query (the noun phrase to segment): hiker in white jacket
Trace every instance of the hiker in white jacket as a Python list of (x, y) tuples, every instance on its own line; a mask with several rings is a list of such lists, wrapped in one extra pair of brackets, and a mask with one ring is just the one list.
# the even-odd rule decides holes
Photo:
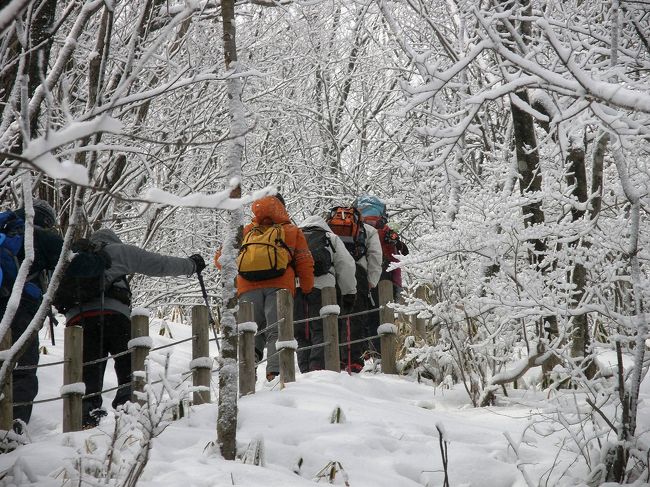
[[(307, 318), (319, 317), (322, 305), (321, 298), (321, 290), (326, 287), (337, 287), (337, 293), (342, 312), (351, 312), (354, 304), (357, 284), (355, 274), (355, 262), (343, 243), (338, 236), (331, 232), (329, 227), (324, 219), (318, 216), (311, 216), (299, 225), (306, 238), (314, 259), (315, 278), (313, 290), (308, 294), (303, 294), (298, 287), (295, 298), (294, 317), (298, 321)], [(323, 344), (323, 324), (321, 319), (295, 324), (295, 337), (300, 347)], [(299, 369), (303, 373), (324, 368), (324, 347), (319, 347), (297, 352)]]
[[(347, 312), (355, 313), (369, 310), (378, 307), (378, 303), (373, 302), (370, 290), (378, 285), (382, 270), (382, 249), (377, 230), (370, 225), (364, 223), (365, 237), (365, 252), (356, 262), (356, 269), (357, 289), (356, 298), (353, 308)], [(339, 335), (341, 344), (353, 341), (358, 341), (341, 347), (341, 360), (344, 367), (350, 373), (359, 372), (363, 369), (366, 352), (371, 348), (373, 342), (358, 342), (359, 339), (369, 337), (368, 331), (370, 320), (368, 313), (339, 320)]]
[(381, 244), (377, 230), (371, 225), (363, 223), (366, 234), (366, 254), (355, 263), (364, 268), (367, 274), (368, 287), (371, 289), (375, 288), (378, 284), (382, 273), (382, 262), (383, 256)]

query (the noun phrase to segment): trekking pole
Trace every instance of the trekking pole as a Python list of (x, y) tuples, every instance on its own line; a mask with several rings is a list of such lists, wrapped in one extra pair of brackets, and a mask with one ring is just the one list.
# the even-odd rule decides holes
[(347, 320), (347, 333), (348, 349), (347, 371), (351, 376), (351, 344), (349, 343), (351, 340), (351, 334), (350, 317), (348, 317)]
[(51, 336), (51, 342), (52, 346), (55, 346), (54, 327), (54, 326), (58, 326), (58, 321), (55, 317), (53, 313), (51, 307), (48, 314), (49, 322), (49, 324)]
[(220, 354), (220, 347), (217, 335), (216, 328), (216, 323), (212, 315), (210, 308), (206, 289), (202, 274), (199, 272), (197, 272), (197, 276), (201, 289), (202, 293), (207, 309), (209, 321), (213, 332), (217, 348), (218, 354)]

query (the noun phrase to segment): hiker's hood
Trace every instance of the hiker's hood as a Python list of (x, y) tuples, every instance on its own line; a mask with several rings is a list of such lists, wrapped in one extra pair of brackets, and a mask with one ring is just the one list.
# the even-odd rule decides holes
[(113, 230), (106, 228), (95, 231), (92, 235), (90, 240), (94, 243), (102, 243), (106, 244), (115, 243), (123, 243)]
[(299, 226), (301, 228), (314, 227), (318, 227), (331, 233), (331, 230), (326, 221), (321, 217), (317, 215), (313, 215), (315, 216), (310, 216), (305, 219)]
[(267, 196), (255, 201), (252, 205), (252, 211), (254, 215), (253, 219), (254, 223), (265, 225), (272, 224), (277, 224), (290, 223), (290, 218), (283, 204), (274, 196)]
[(363, 217), (386, 217), (386, 205), (378, 197), (369, 195), (362, 195), (355, 199), (352, 205), (359, 210)]

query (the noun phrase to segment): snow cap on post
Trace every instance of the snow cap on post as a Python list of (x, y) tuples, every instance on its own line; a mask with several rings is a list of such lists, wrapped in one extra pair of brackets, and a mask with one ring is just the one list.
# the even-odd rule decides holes
[(150, 313), (148, 309), (143, 307), (136, 307), (134, 308), (133, 308), (131, 313), (131, 317), (138, 316), (144, 316), (148, 318), (150, 317)]

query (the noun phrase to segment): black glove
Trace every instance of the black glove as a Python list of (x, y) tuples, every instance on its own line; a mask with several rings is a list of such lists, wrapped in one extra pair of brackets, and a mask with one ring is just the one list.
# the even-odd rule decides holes
[(195, 267), (195, 271), (196, 273), (200, 273), (206, 268), (206, 264), (203, 258), (200, 254), (194, 254), (189, 257), (189, 259), (194, 262)]
[(352, 312), (353, 310), (356, 298), (356, 294), (347, 294), (342, 296), (342, 314), (348, 314)]

